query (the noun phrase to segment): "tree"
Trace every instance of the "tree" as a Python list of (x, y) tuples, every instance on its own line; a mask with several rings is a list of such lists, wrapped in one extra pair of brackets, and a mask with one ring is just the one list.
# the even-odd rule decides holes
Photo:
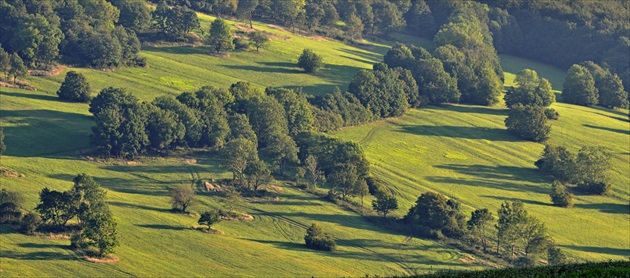
[(267, 94), (273, 96), (284, 108), (289, 131), (289, 135), (294, 136), (301, 132), (312, 131), (314, 119), (306, 95), (300, 91), (296, 91), (284, 88), (272, 88), (270, 87), (265, 90)]
[(0, 223), (6, 223), (10, 224), (19, 221), (22, 216), (22, 206), (24, 199), (21, 193), (17, 192), (7, 191), (4, 187), (0, 193)]
[(173, 148), (184, 140), (186, 133), (186, 128), (185, 126), (174, 111), (162, 109), (152, 104), (146, 104), (148, 112), (147, 114), (146, 131), (149, 141), (149, 146), (157, 151), (168, 150)]
[(372, 206), (374, 210), (383, 215), (383, 218), (387, 218), (387, 214), (391, 213), (390, 212), (398, 209), (398, 203), (397, 199), (393, 194), (381, 193), (376, 195), (376, 199), (372, 201)]
[(573, 205), (573, 196), (562, 183), (557, 180), (553, 182), (552, 186), (552, 190), (550, 194), (551, 199), (553, 204), (560, 207), (571, 208)]
[(303, 68), (306, 73), (313, 73), (317, 71), (322, 67), (323, 67), (323, 61), (322, 57), (311, 50), (309, 49), (304, 49), (298, 60), (298, 64), (297, 62), (298, 67)]
[(317, 250), (330, 251), (334, 251), (336, 248), (336, 244), (334, 238), (330, 235), (324, 232), (320, 225), (314, 222), (307, 230), (304, 238), (307, 247), (313, 249)]
[(243, 199), (239, 191), (236, 190), (232, 188), (229, 188), (225, 193), (225, 198), (223, 202), (225, 208), (231, 213), (237, 207), (242, 205)]
[(230, 129), (230, 133), (229, 140), (237, 139), (241, 138), (246, 139), (257, 144), (257, 137), (250, 124), (248, 119), (246, 115), (242, 114), (233, 114), (229, 116), (228, 121)]
[(540, 159), (535, 162), (535, 166), (544, 173), (552, 176), (556, 179), (561, 181), (573, 183), (577, 182), (576, 156), (563, 146), (546, 145)]
[(610, 108), (621, 107), (619, 108), (628, 107), (628, 92), (625, 91), (621, 80), (618, 75), (609, 73), (600, 81), (601, 85), (597, 88), (599, 93), (599, 99), (598, 101), (599, 105)]
[(28, 73), (28, 69), (24, 63), (22, 59), (17, 53), (13, 53), (10, 57), (10, 66), (11, 64), (10, 74), (13, 75), (13, 82), (14, 86), (16, 84), (16, 80), (19, 76), (20, 78), (24, 77)]
[(603, 195), (609, 192), (610, 188), (609, 178), (609, 173), (611, 165), (610, 160), (610, 154), (601, 147), (583, 147), (578, 153), (575, 163), (575, 181), (580, 189), (593, 194)]
[(312, 155), (308, 155), (304, 161), (305, 168), (306, 170), (306, 174), (309, 179), (309, 182), (311, 189), (315, 189), (317, 186), (317, 181), (321, 179), (323, 176), (323, 172), (319, 169), (318, 165), (318, 161), (316, 157)]
[(60, 99), (67, 101), (76, 102), (89, 102), (91, 98), (90, 93), (90, 86), (83, 74), (73, 71), (68, 72), (57, 93)]
[(218, 211), (207, 211), (201, 214), (199, 220), (198, 219), (198, 224), (202, 225), (206, 225), (208, 229), (212, 229), (212, 227), (211, 226), (221, 221), (220, 216)]
[(221, 154), (223, 161), (222, 165), (233, 173), (233, 180), (235, 180), (242, 185), (244, 172), (250, 161), (258, 160), (258, 156), (255, 143), (244, 138), (240, 138), (229, 141), (221, 150)]
[(349, 18), (347, 21), (347, 26), (346, 33), (348, 33), (352, 39), (360, 39), (363, 31), (365, 27), (360, 17), (353, 13)]
[(534, 106), (525, 106), (518, 104), (511, 108), (505, 121), (506, 129), (524, 139), (536, 142), (542, 142), (548, 139), (551, 130), (551, 126), (547, 124), (547, 118), (544, 113), (544, 109), (542, 107)]
[(451, 102), (453, 103), (457, 103), (461, 95), (457, 87), (457, 79), (453, 77), (446, 72), (442, 63), (439, 59), (433, 58), (428, 58), (426, 59), (420, 59), (417, 61), (412, 69), (413, 75), (418, 85), (420, 93), (428, 99), (430, 104), (439, 104)]
[(530, 259), (545, 250), (550, 243), (550, 240), (547, 235), (545, 225), (536, 218), (529, 216), (521, 201), (507, 202), (506, 200), (498, 211), (499, 220), (495, 227), (497, 230), (497, 253), (500, 253), (501, 247), (509, 254), (512, 261), (513, 261), (518, 250), (520, 246), (525, 254), (525, 257)]
[(118, 19), (119, 24), (136, 32), (140, 32), (150, 26), (151, 20), (151, 13), (149, 9), (146, 4), (142, 1), (132, 0), (124, 0), (120, 1), (117, 7), (120, 11), (120, 15)]
[(355, 166), (351, 164), (340, 164), (335, 167), (335, 171), (326, 179), (331, 184), (333, 193), (341, 193), (342, 199), (346, 200), (347, 196), (352, 196), (356, 194), (359, 182), (359, 177)]
[(388, 51), (384, 57), (383, 62), (387, 64), (390, 68), (401, 67), (407, 69), (413, 68), (412, 67), (415, 62), (413, 54), (412, 54), (410, 49), (404, 44), (397, 43)]
[(269, 182), (273, 179), (271, 172), (268, 167), (266, 163), (260, 160), (256, 160), (249, 162), (243, 173), (246, 175), (248, 182), (248, 187), (253, 188), (256, 195), (260, 186)]
[(408, 213), (404, 218), (404, 222), (408, 224), (416, 234), (424, 236), (435, 237), (439, 238), (443, 235), (455, 238), (461, 236), (463, 227), (465, 225), (463, 216), (459, 212), (459, 203), (454, 200), (447, 200), (445, 196), (438, 193), (428, 192), (422, 194), (417, 200), (415, 205), (411, 207)]
[(569, 68), (563, 87), (564, 87), (562, 96), (566, 102), (579, 105), (588, 106), (597, 104), (598, 98), (598, 93), (595, 85), (595, 81), (591, 73), (585, 67), (578, 65), (574, 65)]
[(67, 192), (72, 196), (76, 196), (76, 203), (75, 212), (81, 226), (84, 227), (89, 219), (95, 215), (100, 214), (106, 214), (110, 212), (105, 201), (106, 191), (102, 189), (98, 183), (90, 176), (84, 173), (82, 174), (78, 174), (73, 180), (73, 187)]
[(169, 190), (169, 194), (171, 197), (171, 201), (173, 210), (182, 212), (183, 213), (187, 213), (186, 209), (196, 201), (194, 197), (195, 193), (194, 188), (190, 185), (180, 185), (176, 187)]
[(8, 77), (11, 70), (11, 56), (3, 49), (1, 43), (0, 45), (0, 71), (4, 73), (5, 75), (5, 80), (9, 81), (8, 80), (9, 77)]
[(32, 212), (27, 212), (29, 213), (25, 214), (21, 221), (20, 226), (20, 231), (28, 235), (32, 235), (37, 229), (41, 224), (42, 220), (40, 216), (36, 213)]
[(486, 232), (488, 223), (493, 219), (492, 214), (489, 210), (484, 208), (485, 209), (478, 209), (472, 212), (470, 220), (467, 223), (468, 230), (471, 231), (472, 235), (480, 240), (484, 252), (486, 252), (488, 244), (487, 243), (487, 238)]
[(254, 31), (256, 32), (249, 33), (249, 39), (252, 45), (256, 48), (256, 52), (259, 52), (259, 48), (266, 46), (269, 42), (270, 41), (269, 37), (263, 32), (261, 31)]
[[(238, 18), (249, 22), (250, 28), (253, 28), (252, 21), (253, 14), (257, 6), (258, 6), (259, 0), (239, 0), (238, 3), (236, 13)], [(258, 46), (257, 49), (258, 51)]]
[(550, 246), (547, 250), (547, 260), (549, 265), (561, 265), (566, 264), (567, 258), (566, 260), (566, 255), (562, 251), (561, 249), (554, 246)]
[(213, 46), (217, 54), (223, 50), (231, 50), (234, 48), (231, 30), (229, 25), (221, 18), (216, 18), (212, 23), (210, 27), (209, 35), (208, 39), (208, 43)]
[(108, 209), (100, 213), (91, 215), (86, 221), (84, 229), (80, 233), (80, 238), (82, 243), (88, 246), (95, 246), (99, 249), (98, 255), (102, 257), (109, 253), (113, 252), (113, 248), (119, 245), (117, 228), (117, 224)]
[(508, 107), (512, 107), (518, 104), (524, 105), (541, 106), (545, 107), (551, 105), (555, 100), (555, 95), (552, 91), (551, 85), (548, 80), (544, 78), (540, 79), (535, 71), (529, 69), (525, 69), (518, 73), (515, 80), (518, 85), (518, 88), (510, 88), (504, 98)]
[(59, 229), (63, 229), (68, 221), (74, 217), (77, 213), (76, 209), (80, 200), (80, 197), (67, 191), (63, 192), (51, 190), (46, 187), (39, 194), (40, 198), (40, 202), (35, 209), (41, 216), (44, 222), (48, 222), (49, 221)]

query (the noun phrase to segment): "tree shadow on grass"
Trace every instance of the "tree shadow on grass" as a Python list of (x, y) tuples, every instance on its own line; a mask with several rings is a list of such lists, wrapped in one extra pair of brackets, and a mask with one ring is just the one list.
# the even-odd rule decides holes
[(626, 204), (604, 203), (598, 203), (596, 204), (575, 204), (574, 207), (578, 208), (599, 210), (600, 212), (614, 214), (630, 214), (630, 205)]
[(174, 230), (179, 231), (187, 229), (185, 227), (168, 225), (160, 224), (148, 224), (136, 225), (138, 224), (134, 225), (139, 227), (146, 228), (161, 230)]
[(77, 257), (67, 254), (56, 252), (44, 251), (25, 253), (8, 250), (3, 250), (0, 254), (0, 258), (9, 258), (19, 260), (75, 260)]
[(149, 210), (159, 212), (163, 212), (167, 213), (171, 212), (171, 210), (166, 208), (161, 208), (135, 204), (120, 202), (112, 201), (108, 201), (107, 203), (114, 206), (126, 208), (139, 209)]
[[(176, 183), (170, 184), (165, 184), (161, 182), (154, 182), (141, 177), (141, 181), (134, 179), (117, 178), (93, 176), (94, 179), (106, 189), (122, 193), (156, 196), (165, 196), (168, 194), (168, 190)], [(72, 180), (76, 175), (64, 174), (54, 174), (47, 177), (68, 181), (68, 188), (72, 185)]]
[(11, 126), (4, 127), (5, 143), (8, 147), (5, 154), (10, 156), (25, 157), (36, 157), (68, 158), (73, 153), (83, 150), (89, 147), (89, 141), (90, 127), (93, 123), (90, 116), (80, 114), (40, 109), (32, 110), (4, 110), (0, 112), (3, 121)]
[(444, 106), (438, 107), (446, 110), (469, 114), (485, 114), (490, 115), (507, 116), (509, 111), (508, 109), (502, 108), (495, 108), (484, 106), (474, 106), (454, 105), (446, 105)]
[(1, 92), (0, 90), (0, 97), (1, 95), (13, 97), (26, 98), (38, 100), (51, 101), (57, 101), (61, 102), (57, 96), (38, 94), (40, 93), (35, 93), (31, 94), (18, 92)]
[(550, 203), (547, 203), (539, 201), (525, 199), (519, 198), (502, 197), (496, 196), (483, 195), (479, 197), (497, 199), (495, 200), (506, 201), (510, 201), (512, 202), (517, 201), (521, 201), (522, 203), (534, 205), (547, 206), (554, 206)]
[(629, 257), (630, 255), (630, 249), (624, 248), (615, 248), (605, 247), (583, 246), (560, 245), (558, 245), (561, 247), (585, 252), (602, 254), (620, 256)]
[(449, 165), (441, 165), (435, 166), (435, 168), (449, 170), (468, 177), (454, 178), (450, 176), (435, 176), (427, 177), (428, 181), (433, 182), (480, 187), (521, 192), (532, 192), (542, 194), (548, 194), (549, 190), (542, 186), (533, 186), (524, 183), (533, 183), (537, 184), (544, 183), (550, 183), (534, 169), (530, 168), (507, 166), (468, 165), (462, 165), (453, 164)]
[(514, 142), (518, 142), (523, 140), (507, 132), (505, 129), (499, 128), (470, 127), (462, 126), (445, 126), (423, 125), (416, 125), (398, 124), (398, 131), (417, 135), (456, 138), (479, 140)]
[(612, 132), (619, 133), (625, 135), (630, 135), (630, 130), (627, 130), (611, 128), (598, 126), (587, 124), (582, 124), (583, 126), (595, 129), (603, 130)]
[(32, 243), (19, 243), (18, 246), (26, 248), (54, 248), (69, 249), (69, 247), (64, 245), (54, 244), (50, 244)]
[(179, 54), (183, 55), (196, 54), (203, 54), (207, 55), (210, 51), (210, 49), (206, 47), (202, 47), (180, 46), (165, 46), (163, 47), (143, 47), (142, 49), (143, 51), (154, 52), (160, 52), (172, 54)]
[(262, 66), (246, 65), (220, 65), (223, 67), (239, 70), (258, 72), (271, 73), (298, 74), (304, 72), (298, 68), (296, 64), (286, 63), (257, 63)]

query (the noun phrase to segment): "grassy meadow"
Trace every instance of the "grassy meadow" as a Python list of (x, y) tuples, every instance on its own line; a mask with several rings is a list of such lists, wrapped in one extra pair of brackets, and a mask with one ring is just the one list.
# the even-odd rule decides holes
[[(206, 234), (193, 229), (198, 218), (169, 212), (168, 188), (189, 183), (191, 173), (198, 173), (205, 179), (228, 177), (211, 154), (192, 154), (184, 157), (146, 158), (132, 164), (119, 161), (97, 162), (88, 157), (90, 128), (93, 124), (87, 105), (59, 102), (55, 94), (65, 74), (57, 76), (26, 78), (38, 91), (28, 91), (0, 87), (0, 122), (6, 136), (7, 152), (1, 159), (1, 165), (24, 175), (18, 178), (0, 177), (0, 188), (24, 193), (28, 210), (36, 206), (39, 191), (46, 186), (60, 191), (70, 188), (72, 177), (83, 172), (91, 175), (108, 190), (107, 198), (119, 228), (121, 244), (115, 251), (120, 260), (112, 264), (90, 263), (68, 248), (69, 240), (26, 236), (0, 226), (0, 276), (332, 276), (395, 275), (422, 273), (443, 269), (473, 269), (485, 267), (483, 262), (457, 250), (433, 241), (413, 239), (379, 228), (360, 216), (290, 186), (284, 186), (275, 199), (245, 202), (239, 210), (251, 214), (255, 220), (242, 222), (224, 221), (215, 226), (224, 235)], [(494, 211), (503, 200), (524, 200), (530, 213), (544, 221), (559, 245), (574, 257), (584, 260), (628, 258), (630, 223), (628, 207), (630, 140), (627, 117), (616, 111), (559, 104), (554, 105), (562, 117), (554, 125), (551, 143), (570, 145), (575, 150), (583, 145), (606, 145), (614, 154), (613, 197), (577, 196), (576, 208), (569, 210), (550, 206), (548, 195), (550, 181), (539, 175), (532, 166), (544, 146), (519, 140), (506, 132), (503, 123), (506, 109), (462, 105), (409, 111), (406, 116), (342, 130), (336, 136), (362, 143), (374, 172), (396, 190), (402, 205), (397, 214), (403, 215), (419, 195), (428, 190), (438, 191), (461, 201), (467, 210), (485, 206)], [(366, 42), (365, 46), (355, 47), (331, 40), (294, 35), (273, 26), (255, 22), (255, 28), (273, 34), (271, 44), (260, 52), (231, 51), (229, 58), (208, 55), (208, 47), (164, 46), (144, 46), (141, 55), (147, 58), (149, 68), (131, 68), (109, 71), (68, 68), (85, 74), (95, 93), (107, 86), (123, 87), (147, 102), (159, 95), (174, 95), (206, 85), (226, 87), (238, 81), (249, 81), (263, 88), (267, 86), (303, 87), (309, 94), (324, 94), (338, 86), (344, 90), (357, 71), (381, 60), (388, 45)], [(305, 227), (317, 221), (338, 239), (339, 250), (333, 253), (312, 251), (303, 247)], [(314, 75), (301, 74), (294, 64), (303, 48), (311, 48), (324, 57), (326, 68)], [(221, 206), (222, 197), (201, 194), (191, 210), (197, 212)], [(541, 76), (549, 78), (556, 90), (563, 80), (562, 72), (533, 63)], [(528, 61), (503, 55), (506, 70), (515, 73)], [(211, 17), (200, 14), (203, 30), (207, 30)]]

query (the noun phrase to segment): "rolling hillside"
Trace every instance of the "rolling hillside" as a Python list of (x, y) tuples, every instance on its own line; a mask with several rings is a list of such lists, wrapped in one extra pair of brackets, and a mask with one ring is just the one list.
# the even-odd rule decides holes
[[(69, 241), (25, 236), (0, 226), (1, 254), (0, 276), (103, 276), (112, 274), (124, 276), (313, 276), (405, 275), (444, 269), (482, 268), (484, 264), (454, 249), (432, 241), (407, 238), (375, 226), (360, 216), (294, 188), (286, 187), (274, 198), (245, 203), (241, 210), (255, 216), (252, 222), (222, 222), (215, 226), (225, 235), (204, 234), (191, 228), (198, 218), (169, 213), (168, 187), (190, 183), (190, 173), (197, 172), (206, 179), (230, 176), (219, 168), (214, 156), (203, 153), (183, 157), (143, 159), (136, 163), (94, 161), (88, 157), (91, 120), (87, 105), (59, 102), (55, 94), (64, 75), (52, 77), (31, 77), (27, 79), (38, 91), (17, 90), (0, 87), (0, 125), (4, 127), (8, 149), (1, 165), (23, 174), (20, 178), (0, 177), (2, 189), (24, 192), (29, 209), (35, 207), (38, 192), (45, 187), (60, 190), (69, 188), (73, 177), (81, 171), (91, 175), (108, 190), (108, 200), (120, 229), (121, 245), (114, 252), (121, 259), (113, 264), (96, 264), (85, 261), (68, 248)], [(628, 207), (630, 143), (628, 118), (620, 112), (555, 104), (562, 117), (554, 125), (551, 142), (577, 148), (583, 145), (606, 145), (615, 153), (614, 197), (578, 196), (575, 209), (567, 210), (550, 206), (547, 194), (549, 181), (534, 171), (533, 164), (542, 150), (543, 145), (524, 142), (508, 134), (503, 125), (505, 109), (471, 106), (455, 106), (412, 110), (406, 116), (346, 129), (335, 135), (362, 144), (377, 176), (386, 180), (400, 196), (402, 206), (398, 213), (402, 215), (422, 192), (433, 189), (460, 200), (469, 211), (474, 207), (487, 207), (494, 211), (503, 200), (522, 199), (530, 212), (544, 221), (559, 245), (576, 258), (594, 260), (626, 258), (629, 254), (630, 211)], [(106, 86), (125, 87), (142, 100), (150, 100), (159, 95), (172, 95), (205, 85), (226, 86), (238, 81), (249, 81), (261, 86), (299, 86), (311, 94), (327, 93), (337, 86), (345, 89), (354, 73), (380, 60), (388, 45), (369, 43), (360, 48), (333, 41), (294, 35), (274, 27), (256, 23), (254, 27), (275, 34), (269, 47), (259, 54), (252, 52), (233, 52), (228, 59), (210, 56), (207, 48), (178, 46), (144, 47), (141, 55), (147, 58), (150, 67), (123, 69), (111, 72), (86, 69), (73, 69), (85, 74), (95, 93)], [(315, 252), (303, 247), (304, 229), (313, 222), (318, 222), (338, 239), (339, 251), (332, 253)], [(303, 48), (311, 48), (323, 55), (327, 65), (323, 71), (313, 76), (299, 73), (294, 63)], [(222, 197), (202, 195), (191, 209), (196, 212), (219, 207)], [(517, 71), (527, 61), (512, 57), (503, 57), (506, 70)], [(563, 81), (562, 73), (549, 69), (555, 76), (547, 76), (544, 71), (535, 68), (542, 77), (548, 77), (556, 88)], [(211, 17), (201, 15), (203, 28), (207, 29)]]

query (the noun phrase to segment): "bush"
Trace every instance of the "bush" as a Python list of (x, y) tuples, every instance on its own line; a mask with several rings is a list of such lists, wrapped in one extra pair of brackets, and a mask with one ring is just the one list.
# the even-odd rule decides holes
[(305, 242), (307, 247), (312, 249), (326, 251), (334, 251), (336, 248), (336, 243), (334, 239), (330, 234), (324, 233), (321, 227), (317, 223), (313, 223), (307, 230), (307, 234), (305, 236)]
[(542, 107), (534, 106), (524, 106), (517, 104), (510, 109), (508, 116), (505, 120), (505, 124), (508, 130), (513, 133), (524, 139), (536, 142), (542, 142), (547, 140), (552, 127), (547, 124), (547, 118), (544, 113)]
[(235, 47), (235, 49), (240, 50), (245, 50), (249, 49), (250, 45), (249, 44), (245, 39), (241, 38), (234, 38), (233, 41), (233, 43)]
[(303, 68), (306, 73), (313, 73), (319, 70), (323, 65), (323, 61), (322, 57), (311, 50), (309, 49), (304, 49), (303, 53), (300, 56), (298, 60), (298, 64), (297, 65), (302, 68)]
[(220, 214), (218, 211), (214, 210), (212, 211), (207, 211), (201, 214), (199, 221), (198, 219), (198, 224), (205, 225), (207, 225), (210, 229), (212, 225), (217, 223), (220, 222)]
[(57, 92), (57, 94), (61, 100), (73, 102), (81, 102), (85, 103), (90, 101), (91, 98), (90, 93), (90, 87), (85, 77), (80, 73), (73, 71), (67, 72), (67, 74), (60, 88)]
[(558, 120), (559, 116), (559, 114), (555, 109), (551, 108), (546, 108), (544, 111), (545, 116), (550, 120)]
[(42, 219), (41, 218), (38, 214), (32, 212), (28, 212), (23, 218), (20, 224), (20, 231), (28, 235), (32, 235), (42, 223)]
[(558, 181), (554, 181), (552, 185), (551, 199), (554, 205), (567, 208), (571, 208), (573, 205), (573, 196), (562, 183)]
[(147, 61), (146, 57), (135, 57), (131, 62), (132, 65), (134, 65), (138, 67), (143, 67), (141, 68), (147, 67)]

